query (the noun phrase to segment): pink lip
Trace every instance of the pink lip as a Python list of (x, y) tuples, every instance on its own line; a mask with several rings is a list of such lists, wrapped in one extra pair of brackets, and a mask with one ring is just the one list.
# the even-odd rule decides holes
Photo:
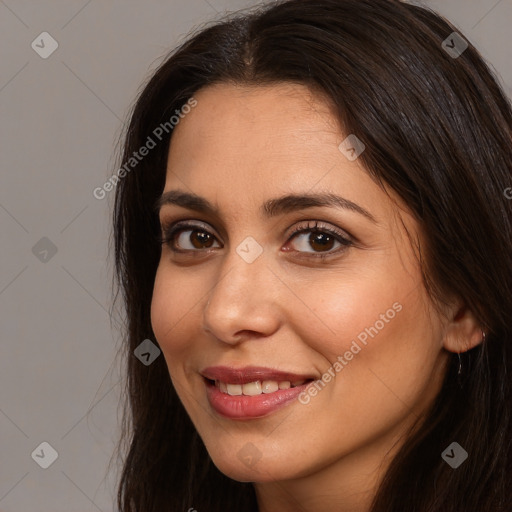
[(272, 393), (253, 396), (238, 395), (234, 396), (221, 392), (210, 380), (217, 380), (232, 384), (243, 384), (260, 380), (291, 381), (289, 382), (314, 379), (312, 376), (274, 370), (262, 367), (245, 367), (239, 369), (221, 366), (205, 368), (201, 373), (205, 379), (207, 397), (212, 408), (221, 415), (236, 420), (252, 419), (265, 416), (281, 408), (296, 398), (311, 382), (307, 382), (300, 386), (276, 391)]

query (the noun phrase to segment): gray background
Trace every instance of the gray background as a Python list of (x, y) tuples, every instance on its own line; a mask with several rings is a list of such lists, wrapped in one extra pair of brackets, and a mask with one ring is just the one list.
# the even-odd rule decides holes
[[(113, 191), (100, 201), (91, 194), (116, 170), (114, 149), (122, 124), (142, 82), (161, 60), (163, 56), (193, 28), (221, 16), (223, 12), (257, 4), (248, 0), (173, 0), (145, 2), (130, 0), (54, 0), (50, 1), (0, 0), (0, 234), (0, 336), (2, 349), (0, 361), (0, 512), (113, 512), (117, 466), (107, 468), (118, 433), (120, 372), (116, 355), (120, 340), (116, 319), (110, 321), (112, 263), (107, 260), (108, 241)], [(480, 51), (495, 70), (507, 94), (512, 95), (512, 47), (509, 36), (512, 13), (512, 0), (440, 0), (424, 2), (449, 18)], [(46, 59), (41, 58), (30, 45), (45, 30), (58, 42), (58, 49)], [(47, 470), (35, 462), (49, 457), (49, 451), (41, 452), (40, 443), (48, 442), (59, 456)]]

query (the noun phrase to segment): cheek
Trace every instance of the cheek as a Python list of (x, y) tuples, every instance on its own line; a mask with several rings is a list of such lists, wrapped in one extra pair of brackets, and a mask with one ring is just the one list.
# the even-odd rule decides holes
[(440, 350), (436, 340), (439, 334), (439, 325), (431, 323), (436, 317), (429, 308), (429, 302), (422, 286), (412, 279), (389, 279), (376, 277), (370, 280), (360, 280), (356, 283), (345, 282), (342, 291), (339, 286), (323, 287), (321, 296), (311, 291), (304, 301), (308, 304), (317, 304), (312, 313), (300, 319), (297, 311), (296, 325), (304, 327), (298, 335), (322, 356), (325, 367), (319, 369), (329, 390), (327, 394), (334, 394), (352, 410), (382, 408), (389, 400), (401, 407), (401, 400), (414, 402), (428, 384)]
[[(184, 334), (187, 324), (195, 313), (194, 306), (199, 307), (200, 297), (196, 297), (192, 294), (184, 291), (190, 289), (186, 282), (179, 279), (177, 275), (170, 276), (166, 271), (159, 267), (156, 274), (151, 305), (151, 323), (153, 331), (167, 361), (175, 361), (191, 347)], [(168, 358), (171, 353), (174, 358)]]
[(300, 334), (303, 339), (307, 339), (314, 349), (332, 362), (351, 348), (353, 341), (357, 341), (361, 347), (369, 346), (369, 341), (384, 337), (380, 334), (390, 331), (390, 325), (399, 323), (403, 317), (403, 305), (399, 302), (404, 293), (393, 288), (390, 283), (379, 279), (376, 275), (375, 278), (339, 280), (343, 285), (325, 282), (323, 287), (312, 288), (308, 295), (303, 297), (306, 304), (313, 304), (309, 314), (304, 314), (304, 310), (296, 312), (295, 325), (301, 325), (304, 329)]

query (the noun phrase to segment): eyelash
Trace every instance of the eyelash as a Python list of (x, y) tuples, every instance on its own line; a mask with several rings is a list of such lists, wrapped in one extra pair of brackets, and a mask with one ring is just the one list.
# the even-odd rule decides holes
[[(323, 253), (305, 252), (310, 257), (323, 259), (331, 257), (345, 251), (349, 247), (353, 245), (353, 241), (348, 238), (340, 231), (336, 229), (327, 227), (318, 221), (307, 221), (298, 225), (288, 238), (287, 243), (300, 234), (310, 232), (315, 232), (327, 234), (333, 237), (343, 246), (332, 252)], [(158, 240), (161, 245), (166, 244), (173, 253), (194, 253), (203, 252), (202, 250), (182, 249), (177, 249), (173, 247), (176, 236), (182, 231), (193, 231), (197, 230), (203, 231), (213, 236), (206, 228), (199, 224), (193, 223), (189, 221), (179, 221), (173, 224), (162, 223), (162, 230), (163, 234), (160, 234)], [(303, 251), (294, 251), (301, 253)]]

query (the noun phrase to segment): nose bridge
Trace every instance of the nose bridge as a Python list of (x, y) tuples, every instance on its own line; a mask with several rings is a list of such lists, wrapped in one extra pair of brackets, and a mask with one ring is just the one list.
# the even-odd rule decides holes
[(268, 268), (263, 247), (251, 237), (246, 237), (242, 242), (231, 248), (220, 269), (218, 282), (211, 289), (204, 313), (205, 328), (224, 341), (237, 341), (240, 331), (251, 331), (268, 334), (274, 327), (274, 288), (268, 285), (268, 280), (272, 278), (272, 274)]
[(229, 294), (246, 293), (260, 282), (265, 279), (265, 274), (270, 271), (267, 266), (267, 251), (265, 251), (261, 237), (259, 242), (251, 235), (240, 235), (234, 244), (230, 245), (219, 273), (224, 278), (220, 278), (218, 284), (214, 287), (210, 296), (210, 301), (221, 291)]
[(227, 255), (219, 273), (220, 277), (216, 284), (211, 291), (209, 297), (210, 304), (224, 303), (225, 306), (239, 306), (243, 307), (243, 303), (248, 298), (261, 298), (260, 294), (264, 287), (263, 285), (268, 276), (265, 276), (269, 271), (264, 257), (262, 247), (258, 244), (261, 247), (260, 254), (256, 254), (257, 249), (254, 242), (244, 240), (238, 245), (231, 248), (229, 255)]

